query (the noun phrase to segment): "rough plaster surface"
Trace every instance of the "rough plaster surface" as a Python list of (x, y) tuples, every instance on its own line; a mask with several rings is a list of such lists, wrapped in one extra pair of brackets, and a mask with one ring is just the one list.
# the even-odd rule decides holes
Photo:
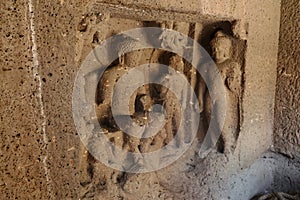
[(2, 1), (0, 6), (1, 12), (1, 87), (1, 190), (0, 199), (16, 198), (21, 199), (64, 199), (77, 197), (76, 190), (79, 186), (77, 165), (78, 159), (76, 152), (80, 142), (74, 127), (71, 111), (71, 98), (73, 81), (76, 71), (76, 65), (74, 61), (75, 29), (76, 20), (72, 13), (79, 13), (75, 8), (82, 10), (84, 8), (83, 3), (69, 1), (67, 5), (62, 2), (50, 3), (34, 1)]
[[(297, 160), (292, 161), (285, 157), (274, 153), (265, 153), (258, 159), (248, 168), (230, 177), (228, 184), (234, 189), (232, 190), (229, 189), (229, 196), (235, 197), (232, 199), (248, 199), (252, 198), (257, 195), (264, 194), (270, 192), (276, 191), (287, 192), (292, 192), (299, 191), (300, 179), (300, 164)], [(232, 186), (236, 185), (236, 187)]]
[(32, 51), (32, 45), (30, 23), (30, 15), (28, 11), (28, 1), (8, 2), (1, 1), (0, 6), (1, 24), (0, 33), (1, 37), (0, 41), (1, 63), (0, 75), (1, 83), (0, 87), (1, 95), (0, 107), (1, 117), (1, 124), (0, 128), (1, 134), (0, 160), (1, 164), (0, 167), (1, 175), (0, 181), (1, 199), (43, 198), (47, 198), (47, 186), (45, 164), (42, 162), (47, 154), (43, 138), (41, 108), (39, 101), (39, 81), (35, 78)]
[[(246, 168), (271, 146), (272, 141), (274, 98), (275, 89), (280, 2), (268, 0), (264, 1), (193, 1), (157, 1), (149, 3), (149, 1), (111, 1), (103, 5), (115, 8), (117, 13), (120, 6), (127, 8), (142, 10), (156, 10), (171, 11), (206, 18), (228, 19), (241, 21), (234, 32), (243, 39), (247, 40), (247, 52), (245, 58), (245, 93), (243, 103), (243, 119), (238, 146), (235, 155), (228, 157), (214, 151), (204, 161), (197, 156), (198, 146), (194, 145), (183, 157), (171, 166), (154, 173), (138, 175), (129, 175), (124, 179), (124, 174), (108, 168), (89, 157), (82, 145), (74, 127), (71, 110), (72, 93), (74, 78), (83, 58), (91, 48), (92, 37), (81, 43), (78, 28), (82, 16), (95, 8), (92, 1), (66, 1), (62, 0), (53, 2), (33, 1), (19, 1), (1, 3), (1, 48), (1, 107), (1, 134), (0, 195), (1, 199), (17, 198), (22, 199), (91, 199), (234, 199), (248, 198), (256, 194), (248, 192), (246, 196), (238, 182), (246, 182), (244, 187), (252, 186), (257, 181), (247, 182), (250, 177)], [(259, 192), (270, 187), (272, 175), (264, 168), (260, 173), (267, 177), (262, 187), (254, 191)], [(90, 165), (84, 166), (87, 158), (93, 163), (92, 174)], [(250, 172), (255, 173), (255, 168), (250, 166)], [(131, 192), (127, 194), (121, 187)], [(126, 180), (126, 184), (122, 185), (122, 180)], [(152, 16), (155, 20), (159, 15)], [(174, 15), (166, 15), (167, 18)]]
[(277, 85), (276, 96), (275, 123), (274, 131), (275, 149), (282, 153), (292, 157), (300, 158), (300, 81), (300, 49), (299, 45), (300, 31), (300, 22), (299, 18), (300, 10), (300, 4), (298, 0), (288, 1), (284, 0), (282, 3), (281, 13), (282, 11), (280, 34), (280, 40), (279, 47), (280, 49), (278, 57)]

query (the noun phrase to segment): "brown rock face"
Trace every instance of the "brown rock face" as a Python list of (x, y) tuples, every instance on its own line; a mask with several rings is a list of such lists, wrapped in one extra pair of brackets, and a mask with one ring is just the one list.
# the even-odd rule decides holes
[[(239, 0), (188, 0), (184, 1), (166, 0), (110, 0), (90, 1), (86, 0), (54, 1), (16, 0), (0, 2), (0, 132), (0, 199), (146, 199), (250, 199), (259, 194), (274, 191), (285, 192), (273, 194), (278, 198), (299, 198), (287, 194), (299, 189), (300, 115), (299, 22), (299, 0)], [(140, 39), (127, 34), (132, 40), (107, 48), (108, 52), (117, 52), (118, 57), (110, 64), (102, 77), (93, 87), (97, 88), (94, 97), (95, 118), (86, 120), (91, 127), (98, 121), (102, 127), (103, 135), (114, 147), (105, 149), (112, 156), (107, 159), (114, 163), (116, 156), (116, 147), (128, 152), (140, 154), (154, 152), (166, 146), (175, 138), (174, 150), (191, 141), (190, 147), (178, 160), (163, 168), (152, 172), (135, 174), (110, 168), (95, 158), (83, 143), (85, 139), (97, 139), (97, 133), (90, 138), (82, 138), (75, 124), (72, 106), (75, 80), (87, 56), (110, 37), (130, 29), (146, 27), (158, 27), (178, 31), (197, 41), (214, 60), (222, 78), (222, 84), (226, 89), (227, 109), (224, 127), (216, 127), (221, 133), (220, 138), (209, 137), (206, 154), (200, 157), (198, 153), (205, 140), (210, 121), (220, 119), (210, 115), (215, 103), (202, 76), (185, 58), (165, 49), (141, 49), (125, 53), (128, 48), (135, 47)], [(152, 63), (167, 65), (173, 70), (155, 70), (150, 74), (166, 85), (146, 84), (139, 87), (130, 96), (127, 115), (119, 109), (117, 116), (122, 122), (129, 116), (138, 126), (127, 128), (141, 136), (151, 135), (145, 138), (132, 137), (119, 128), (111, 111), (112, 98), (116, 83), (138, 65)], [(188, 53), (192, 48), (184, 38), (165, 31), (157, 37), (165, 48), (185, 49)], [(142, 163), (134, 157), (126, 156), (123, 165), (128, 168), (138, 168)], [(192, 107), (199, 107), (200, 124), (196, 124), (192, 114), (185, 111)], [(182, 74), (192, 90), (185, 90), (186, 86), (171, 78), (175, 74)], [(183, 118), (190, 120), (184, 128), (186, 134), (176, 137)], [(155, 136), (150, 131), (157, 128), (152, 118), (156, 118), (164, 122)], [(197, 136), (192, 142), (188, 133), (198, 125)], [(157, 166), (164, 161), (155, 157), (146, 164)], [(208, 64), (201, 56), (192, 57), (203, 67)], [(193, 105), (192, 92), (196, 94), (200, 105)], [(142, 78), (149, 78), (142, 73), (130, 81)], [(84, 90), (92, 88), (87, 80)], [(166, 116), (158, 115), (163, 107)], [(151, 33), (145, 33), (145, 38), (152, 38)], [(97, 56), (100, 61), (107, 53)], [(176, 86), (174, 91), (169, 90), (170, 85)], [(276, 153), (264, 153), (270, 149)], [(171, 157), (173, 151), (163, 157)]]

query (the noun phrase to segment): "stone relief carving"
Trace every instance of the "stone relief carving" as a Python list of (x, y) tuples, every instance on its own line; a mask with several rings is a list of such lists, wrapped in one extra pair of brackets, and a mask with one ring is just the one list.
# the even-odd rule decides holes
[[(154, 62), (159, 63), (163, 61), (177, 72), (185, 75), (192, 87), (199, 94), (199, 105), (202, 119), (202, 123), (208, 123), (210, 119), (211, 106), (209, 94), (204, 83), (200, 77), (190, 65), (183, 60), (180, 56), (158, 50), (144, 50), (136, 51), (124, 54), (122, 48), (126, 48), (127, 45), (134, 45), (135, 40), (133, 43), (118, 47), (119, 59), (106, 70), (99, 83), (97, 96), (96, 111), (99, 122), (109, 140), (117, 146), (125, 150), (133, 152), (149, 152), (157, 150), (169, 143), (174, 138), (180, 123), (181, 108), (175, 95), (166, 87), (155, 85), (146, 85), (138, 89), (131, 97), (129, 104), (129, 111), (133, 121), (142, 126), (150, 124), (149, 112), (151, 107), (155, 104), (161, 104), (164, 108), (166, 112), (165, 124), (157, 134), (148, 138), (139, 139), (128, 135), (120, 130), (114, 121), (111, 111), (112, 95), (116, 82), (132, 68), (146, 62)], [(241, 90), (241, 84), (242, 72), (241, 65), (234, 56), (235, 46), (235, 38), (219, 30), (211, 41), (212, 55), (220, 71), (226, 89), (227, 107), (225, 124), (222, 130), (222, 136), (219, 149), (226, 154), (231, 154), (235, 148), (239, 130), (239, 109)], [(83, 184), (87, 185), (94, 180), (92, 172), (95, 167), (95, 162), (88, 153), (84, 151), (83, 157), (87, 160), (82, 160), (82, 171), (89, 172), (83, 178)], [(161, 27), (174, 28), (179, 28), (186, 31), (185, 35), (196, 30), (189, 30), (190, 24), (181, 26), (173, 22), (167, 23), (165, 22), (160, 24)], [(115, 182), (122, 182), (122, 187), (126, 187), (126, 182), (131, 178), (121, 172), (112, 172), (116, 177), (123, 180)], [(159, 72), (161, 79), (169, 84), (177, 84), (168, 82), (168, 77), (170, 72)], [(183, 91), (181, 97), (181, 102), (188, 103), (190, 96), (188, 93)], [(180, 146), (180, 142), (188, 141), (190, 138), (179, 138), (176, 145)], [(93, 36), (91, 41), (95, 41), (95, 34), (88, 33), (89, 36)], [(205, 134), (205, 128), (202, 128), (199, 134)], [(174, 42), (178, 42), (175, 37)], [(97, 35), (101, 33), (96, 31)], [(180, 88), (186, 86), (177, 86)], [(152, 162), (160, 162), (156, 160)], [(126, 192), (122, 194), (124, 197)]]
[[(214, 59), (219, 70), (223, 83), (225, 87), (226, 95), (226, 111), (225, 122), (223, 127), (219, 127), (221, 131), (221, 140), (218, 145), (218, 149), (222, 149), (221, 151), (227, 154), (232, 154), (236, 146), (237, 139), (239, 131), (239, 127), (240, 117), (239, 110), (240, 106), (239, 103), (241, 92), (241, 85), (242, 73), (240, 64), (234, 59), (234, 38), (228, 35), (221, 31), (218, 31), (214, 36), (213, 40), (211, 40), (210, 44), (212, 51), (212, 56)], [(205, 102), (204, 111), (204, 115), (207, 121), (210, 121), (211, 107), (210, 97), (202, 82), (200, 90), (201, 102)], [(210, 77), (213, 81), (214, 77)]]

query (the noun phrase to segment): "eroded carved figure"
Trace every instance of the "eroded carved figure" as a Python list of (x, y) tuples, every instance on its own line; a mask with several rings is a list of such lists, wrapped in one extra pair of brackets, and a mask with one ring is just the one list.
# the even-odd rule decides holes
[[(219, 127), (221, 131), (221, 136), (222, 142), (219, 142), (219, 149), (223, 149), (225, 154), (231, 153), (235, 150), (238, 135), (239, 131), (239, 102), (241, 91), (241, 79), (242, 75), (241, 71), (241, 67), (238, 62), (234, 61), (234, 50), (233, 45), (234, 39), (221, 31), (218, 31), (215, 35), (214, 39), (210, 43), (212, 50), (212, 55), (220, 73), (223, 83), (225, 87), (226, 99), (226, 109), (224, 127)], [(208, 122), (210, 121), (211, 109), (211, 104), (207, 89), (206, 92), (202, 92), (202, 97), (205, 105), (204, 109), (204, 113), (206, 117)], [(215, 140), (219, 138), (214, 138), (211, 140)], [(212, 79), (216, 77), (211, 76)], [(217, 141), (211, 142), (213, 143)]]

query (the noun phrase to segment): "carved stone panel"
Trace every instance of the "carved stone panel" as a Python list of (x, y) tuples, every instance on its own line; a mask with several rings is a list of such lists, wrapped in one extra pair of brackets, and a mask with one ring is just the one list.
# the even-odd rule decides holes
[[(198, 71), (189, 63), (180, 56), (168, 51), (157, 49), (143, 49), (124, 54), (123, 52), (138, 42), (138, 38), (134, 38), (128, 35), (122, 35), (122, 31), (134, 28), (151, 27), (159, 27), (178, 31), (190, 37), (202, 45), (215, 61), (221, 75), (226, 91), (226, 117), (224, 127), (218, 127), (221, 131), (221, 138), (211, 138), (212, 142), (218, 145), (209, 147), (216, 149), (221, 153), (233, 154), (239, 134), (240, 124), (242, 120), (241, 110), (241, 104), (243, 92), (243, 73), (245, 42), (235, 37), (233, 31), (237, 21), (231, 20), (226, 21), (209, 19), (191, 21), (180, 14), (162, 13), (166, 20), (157, 18), (148, 21), (146, 15), (144, 21), (142, 15), (120, 17), (125, 14), (114, 10), (112, 13), (93, 12), (82, 16), (82, 20), (78, 25), (78, 60), (83, 58), (93, 48), (115, 34), (120, 34), (127, 42), (122, 42), (111, 51), (117, 51), (119, 56), (106, 70), (98, 83), (95, 104), (95, 108), (98, 120), (110, 142), (122, 149), (130, 152), (141, 153), (156, 151), (169, 143), (174, 137), (180, 124), (182, 110), (189, 101), (191, 95), (188, 90), (182, 90), (180, 98), (183, 105), (179, 104), (177, 98), (171, 90), (167, 87), (155, 84), (147, 84), (140, 87), (131, 95), (128, 106), (130, 116), (134, 122), (141, 126), (151, 126), (151, 118), (149, 114), (154, 105), (159, 104), (165, 109), (166, 118), (163, 125), (156, 135), (146, 138), (137, 138), (126, 134), (117, 125), (111, 111), (111, 107), (114, 89), (116, 84), (121, 77), (133, 68), (143, 64), (157, 63), (167, 65), (185, 76), (193, 90), (198, 97), (201, 120), (199, 124), (197, 139), (199, 143), (203, 142), (211, 117), (211, 109), (213, 105), (205, 83)], [(82, 161), (82, 172), (88, 172), (82, 182), (83, 188), (87, 188), (92, 182), (96, 181), (94, 176), (99, 165), (88, 152), (85, 152)], [(126, 188), (132, 178), (125, 172), (118, 172), (111, 170), (111, 174), (118, 174), (116, 180), (122, 188)], [(176, 82), (170, 82), (168, 78), (172, 72), (164, 70), (162, 71), (153, 71), (153, 75), (167, 84), (176, 84)], [(176, 40), (166, 40), (173, 37), (161, 35), (162, 41), (173, 45), (176, 49)], [(132, 132), (139, 132), (142, 136), (145, 131), (138, 127)], [(200, 59), (196, 58), (203, 67), (207, 64)], [(92, 191), (84, 189), (83, 197)], [(120, 110), (118, 114), (122, 117), (126, 111)], [(190, 138), (181, 138), (177, 143), (188, 140)], [(179, 45), (185, 45), (181, 40)], [(124, 194), (128, 192), (135, 192), (124, 190)], [(110, 180), (104, 180), (105, 184)], [(210, 77), (212, 81), (215, 77)]]

